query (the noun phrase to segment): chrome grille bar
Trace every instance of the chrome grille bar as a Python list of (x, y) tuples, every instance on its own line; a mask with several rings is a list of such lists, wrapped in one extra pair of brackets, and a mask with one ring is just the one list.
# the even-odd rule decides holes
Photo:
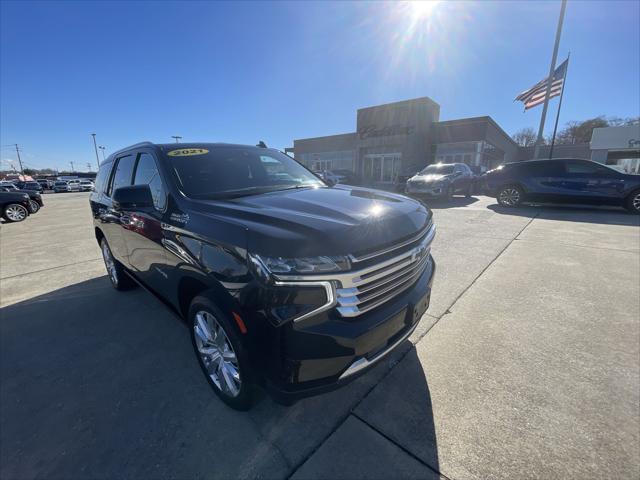
[(335, 300), (336, 310), (344, 317), (354, 317), (373, 309), (392, 299), (413, 284), (425, 270), (429, 263), (431, 244), (435, 236), (436, 229), (434, 224), (430, 224), (428, 228), (408, 242), (404, 242), (400, 247), (395, 247), (370, 254), (366, 257), (360, 257), (355, 261), (362, 261), (397, 250), (403, 246), (408, 247), (400, 254), (368, 267), (349, 272), (302, 276), (287, 276), (283, 275), (275, 277), (281, 281), (297, 281), (301, 282), (324, 281), (329, 281), (337, 284)]

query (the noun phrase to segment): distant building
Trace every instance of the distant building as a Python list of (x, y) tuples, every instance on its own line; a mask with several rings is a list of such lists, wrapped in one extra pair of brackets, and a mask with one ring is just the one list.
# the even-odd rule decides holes
[(629, 126), (598, 128), (594, 129), (590, 143), (591, 155), (592, 160), (609, 165), (617, 165), (618, 168), (629, 173), (640, 174), (640, 125), (633, 125)]
[[(504, 163), (532, 159), (534, 154), (534, 147), (520, 147), (511, 138), (491, 117), (486, 116), (440, 121), (440, 106), (427, 96), (415, 99), (358, 109), (356, 116), (356, 132), (335, 135), (294, 140), (294, 147), (285, 150), (289, 153), (293, 153), (296, 159), (314, 171), (348, 169), (362, 176), (366, 183), (382, 187), (395, 183), (398, 178), (414, 173), (428, 164), (437, 162), (450, 163), (454, 162), (465, 163), (475, 171), (480, 173)], [(596, 128), (591, 144), (567, 145), (554, 145), (553, 158), (591, 158), (602, 163), (617, 162), (619, 158), (637, 155), (639, 136), (636, 130), (623, 133), (599, 132)], [(541, 146), (540, 158), (548, 158), (550, 146)], [(633, 144), (631, 150), (622, 147)]]

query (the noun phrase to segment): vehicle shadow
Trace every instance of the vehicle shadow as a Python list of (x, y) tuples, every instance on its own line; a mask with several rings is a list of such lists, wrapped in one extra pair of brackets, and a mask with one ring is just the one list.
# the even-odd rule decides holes
[[(50, 477), (71, 478), (158, 477), (285, 478), (306, 461), (412, 346), (408, 341), (371, 371), (343, 389), (285, 407), (264, 396), (250, 412), (234, 412), (216, 398), (196, 364), (186, 324), (141, 288), (126, 292), (114, 292), (105, 276), (56, 290), (0, 309), (0, 478)], [(430, 412), (429, 392), (424, 377), (417, 372), (410, 380), (421, 393), (420, 404)], [(381, 409), (379, 415), (387, 417), (388, 413)]]
[(535, 217), (541, 219), (567, 221), (598, 224), (620, 225), (627, 226), (640, 226), (640, 216), (632, 214), (620, 208), (612, 207), (604, 207), (577, 205), (537, 204), (529, 203), (515, 208), (502, 206), (497, 203), (486, 206), (488, 209), (496, 213), (507, 215), (527, 217)]

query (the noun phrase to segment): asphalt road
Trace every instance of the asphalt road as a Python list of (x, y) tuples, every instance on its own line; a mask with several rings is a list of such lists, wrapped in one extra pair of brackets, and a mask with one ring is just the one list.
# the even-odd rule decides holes
[(433, 250), (438, 266), (431, 306), (411, 340), (373, 370), (342, 390), (305, 400), (287, 409), (264, 397), (249, 413), (232, 412), (214, 397), (197, 366), (184, 324), (141, 289), (120, 294), (110, 288), (93, 234), (86, 194), (45, 195), (46, 208), (23, 223), (0, 225), (0, 428), (0, 478), (7, 478), (372, 478), (640, 478), (640, 219), (617, 210), (535, 207), (504, 211), (489, 198), (455, 199), (449, 204), (434, 204), (438, 234)]

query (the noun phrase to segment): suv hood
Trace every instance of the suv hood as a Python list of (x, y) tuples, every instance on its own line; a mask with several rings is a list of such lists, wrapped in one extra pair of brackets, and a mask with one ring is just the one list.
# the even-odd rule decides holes
[(431, 183), (446, 179), (450, 177), (450, 175), (436, 174), (426, 174), (424, 175), (416, 175), (410, 178), (409, 181), (414, 182), (418, 182)]
[(381, 191), (338, 186), (331, 188), (288, 190), (226, 200), (194, 200), (204, 215), (214, 215), (218, 218), (225, 217), (231, 222), (240, 223), (248, 229), (248, 248), (250, 252), (271, 256), (295, 257), (325, 255), (338, 255), (355, 254), (380, 249), (415, 234), (429, 223), (432, 213), (420, 203), (403, 196)]

